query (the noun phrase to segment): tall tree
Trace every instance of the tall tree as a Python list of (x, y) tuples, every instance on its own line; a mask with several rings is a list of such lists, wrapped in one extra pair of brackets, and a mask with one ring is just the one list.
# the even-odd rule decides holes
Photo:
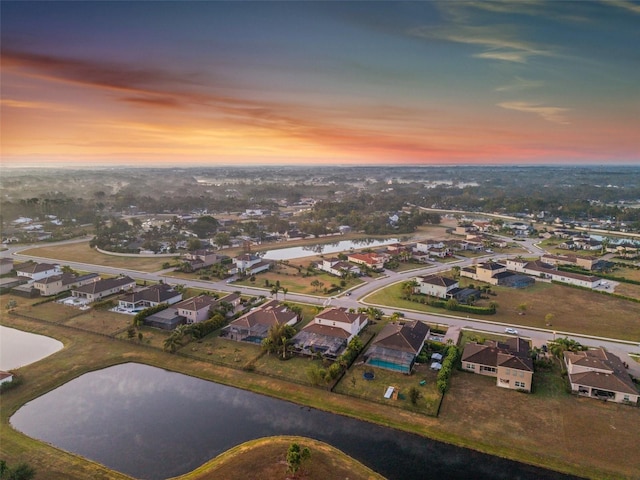
[(295, 335), (296, 331), (294, 328), (289, 325), (283, 324), (274, 324), (269, 329), (267, 337), (264, 339), (262, 344), (264, 349), (271, 353), (282, 354), (283, 359), (286, 358), (287, 351), (289, 344), (289, 340)]
[(295, 475), (301, 467), (303, 462), (309, 459), (311, 455), (310, 449), (306, 447), (302, 448), (296, 443), (292, 443), (289, 448), (287, 454), (287, 460), (288, 470)]

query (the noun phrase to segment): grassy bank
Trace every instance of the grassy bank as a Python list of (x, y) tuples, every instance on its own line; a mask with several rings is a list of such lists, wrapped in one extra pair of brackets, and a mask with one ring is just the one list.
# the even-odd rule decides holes
[[(26, 461), (38, 470), (40, 479), (119, 479), (128, 477), (86, 460), (30, 438), (10, 428), (8, 419), (20, 406), (86, 372), (125, 362), (138, 362), (279, 398), (426, 436), (434, 439), (541, 466), (593, 478), (631, 478), (640, 468), (640, 457), (628, 455), (629, 449), (640, 436), (639, 409), (596, 402), (563, 395), (557, 400), (521, 394), (474, 382), (484, 382), (485, 378), (459, 373), (454, 376), (451, 389), (444, 399), (440, 417), (436, 418), (311, 387), (175, 355), (152, 348), (66, 327), (8, 315), (3, 320), (4, 325), (57, 338), (65, 344), (64, 349), (44, 360), (18, 370), (23, 382), (21, 386), (2, 394), (2, 409), (0, 416), (2, 431), (1, 456), (11, 464)], [(604, 447), (583, 432), (597, 431), (600, 435), (612, 429), (611, 424), (617, 429), (615, 436), (609, 435), (606, 447), (607, 455), (595, 455), (594, 449)], [(535, 412), (536, 424), (526, 431), (522, 420), (532, 415), (528, 412)]]
[(287, 472), (286, 453), (291, 443), (296, 443), (303, 447), (309, 448), (311, 455), (310, 459), (304, 463), (300, 472), (300, 478), (307, 480), (323, 480), (331, 478), (336, 479), (343, 478), (351, 480), (384, 480), (382, 476), (335, 448), (325, 443), (307, 438), (287, 436), (276, 436), (263, 438), (244, 443), (229, 450), (199, 468), (188, 474), (173, 478), (172, 480), (244, 480), (248, 478), (258, 478), (266, 480), (280, 480), (285, 477)]

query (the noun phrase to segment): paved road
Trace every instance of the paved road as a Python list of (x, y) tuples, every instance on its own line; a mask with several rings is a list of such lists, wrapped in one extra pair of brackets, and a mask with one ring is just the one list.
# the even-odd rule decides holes
[[(466, 328), (495, 333), (503, 333), (506, 327), (516, 328), (521, 336), (529, 338), (536, 344), (544, 344), (558, 337), (567, 337), (575, 340), (584, 345), (601, 346), (618, 355), (630, 365), (630, 373), (640, 378), (640, 365), (629, 357), (628, 353), (640, 353), (640, 343), (571, 333), (513, 325), (452, 315), (430, 314), (375, 305), (388, 315), (400, 310), (408, 318), (416, 319), (451, 327)], [(498, 261), (517, 256), (513, 254), (497, 254), (493, 253), (482, 257), (472, 258), (460, 258), (456, 261), (443, 264), (432, 264), (412, 271), (398, 272), (386, 271), (384, 276), (374, 279), (369, 279), (363, 284), (352, 290), (330, 298), (288, 292), (285, 300), (296, 302), (326, 306), (329, 305), (356, 309), (363, 306), (372, 306), (366, 299), (371, 293), (395, 283), (406, 281), (420, 275), (426, 275), (450, 270), (452, 266), (464, 267), (483, 260), (492, 259)], [(188, 287), (227, 292), (239, 291), (244, 294), (258, 296), (270, 296), (270, 290), (260, 288), (246, 287), (223, 281), (207, 281), (175, 278), (167, 276), (167, 271), (151, 273), (77, 262), (62, 261), (63, 265), (68, 265), (74, 269), (112, 275), (125, 274), (140, 280), (151, 282), (163, 281), (167, 283), (182, 284)], [(20, 260), (52, 261), (52, 259), (40, 258), (19, 253), (33, 246), (12, 246), (6, 251), (0, 252), (0, 256), (11, 256)], [(528, 252), (527, 256), (539, 256), (546, 253), (535, 244), (536, 239), (524, 239), (520, 245)], [(63, 244), (86, 241), (85, 238), (58, 243)], [(278, 298), (282, 298), (281, 292)]]

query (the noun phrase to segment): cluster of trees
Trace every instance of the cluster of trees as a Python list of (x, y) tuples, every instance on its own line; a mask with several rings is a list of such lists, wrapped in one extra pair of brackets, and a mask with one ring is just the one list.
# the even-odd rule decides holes
[(300, 445), (296, 443), (292, 443), (289, 447), (286, 458), (287, 464), (287, 470), (295, 476), (300, 469), (305, 461), (306, 462), (311, 456), (311, 450), (307, 447), (300, 447)]
[(225, 314), (219, 311), (210, 313), (210, 319), (201, 322), (190, 324), (184, 324), (177, 327), (165, 340), (163, 346), (165, 351), (173, 353), (191, 339), (200, 339), (221, 328), (227, 325), (228, 319)]
[[(317, 203), (310, 212), (306, 213), (298, 225), (301, 231), (314, 235), (324, 234), (332, 231), (335, 232), (340, 225), (348, 225), (354, 229), (372, 235), (413, 233), (420, 225), (441, 223), (439, 214), (423, 212), (416, 208), (404, 210), (406, 199), (395, 195), (391, 196), (383, 194), (374, 195), (367, 193), (362, 193), (357, 195), (344, 197), (340, 201), (326, 200)], [(389, 219), (389, 215), (397, 211), (398, 220), (394, 222)]]
[(314, 385), (319, 385), (323, 383), (328, 384), (338, 378), (353, 362), (357, 357), (364, 347), (362, 341), (358, 336), (354, 336), (349, 343), (343, 354), (338, 357), (328, 368), (322, 368), (316, 365), (311, 366), (305, 371), (310, 382)]
[(263, 340), (262, 345), (263, 349), (267, 351), (269, 354), (273, 353), (279, 356), (283, 359), (287, 359), (291, 352), (290, 348), (291, 340), (296, 333), (295, 327), (285, 324), (278, 324), (273, 325), (269, 328), (267, 337)]

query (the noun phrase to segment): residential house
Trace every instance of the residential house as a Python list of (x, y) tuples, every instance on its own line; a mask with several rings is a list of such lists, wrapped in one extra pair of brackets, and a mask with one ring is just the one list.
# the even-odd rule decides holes
[(127, 276), (118, 277), (103, 279), (72, 289), (72, 296), (78, 299), (84, 300), (87, 303), (91, 303), (111, 295), (131, 290), (136, 286), (135, 280)]
[(215, 253), (215, 251), (207, 249), (201, 249), (193, 251), (187, 253), (183, 255), (183, 260), (190, 265), (192, 270), (196, 270), (204, 268), (221, 262), (224, 257)]
[(203, 294), (198, 296), (187, 299), (175, 304), (173, 308), (176, 308), (178, 314), (186, 319), (186, 323), (189, 324), (198, 323), (208, 319), (211, 306), (218, 303), (217, 299), (208, 295)]
[(416, 243), (414, 247), (414, 251), (421, 252), (429, 252), (434, 249), (444, 249), (445, 247), (444, 242), (436, 240), (423, 240)]
[(126, 295), (119, 299), (119, 308), (129, 311), (139, 310), (163, 304), (172, 305), (182, 300), (182, 294), (169, 285), (164, 283), (160, 283), (145, 287), (140, 289), (132, 293)]
[(521, 222), (514, 222), (511, 224), (505, 226), (511, 230), (513, 235), (518, 236), (527, 236), (533, 231), (533, 227), (530, 226)]
[(1, 258), (0, 259), (0, 275), (4, 275), (8, 274), (12, 271), (14, 267), (14, 263), (12, 258), (3, 257)]
[(601, 278), (593, 276), (561, 271), (557, 270), (554, 266), (538, 260), (532, 261), (527, 261), (520, 259), (511, 259), (506, 261), (508, 267), (511, 271), (520, 272), (535, 277), (552, 281), (593, 289), (601, 286), (603, 281)]
[(267, 337), (269, 329), (274, 325), (287, 325), (294, 326), (299, 320), (299, 316), (287, 306), (275, 300), (271, 300), (236, 319), (223, 329), (223, 335), (233, 340), (240, 341), (245, 341), (255, 343), (261, 343), (263, 339)]
[(31, 280), (39, 280), (46, 277), (58, 274), (60, 273), (60, 266), (56, 264), (40, 263), (29, 261), (13, 267), (19, 277), (25, 277)]
[(426, 323), (415, 320), (411, 321), (387, 324), (376, 337), (366, 352), (364, 357), (367, 365), (410, 374), (412, 370), (416, 359), (429, 335), (430, 330)]
[(91, 273), (84, 275), (78, 275), (66, 272), (61, 274), (51, 276), (40, 279), (33, 282), (33, 287), (39, 290), (41, 296), (50, 296), (95, 282), (99, 281), (101, 278), (97, 273)]
[(360, 268), (345, 261), (342, 261), (337, 258), (328, 258), (323, 260), (317, 264), (317, 268), (321, 270), (336, 276), (341, 277), (347, 274), (351, 274), (355, 276), (360, 276), (362, 273)]
[(460, 273), (462, 276), (485, 282), (494, 285), (499, 285), (502, 279), (512, 274), (507, 273), (507, 266), (496, 262), (486, 262), (473, 266), (463, 268)]
[(533, 362), (529, 354), (529, 343), (518, 337), (513, 337), (504, 342), (486, 341), (484, 345), (473, 342), (466, 343), (462, 357), (462, 369), (471, 372), (496, 378), (496, 385), (503, 388), (521, 390), (531, 392), (533, 373)]
[(419, 284), (415, 288), (415, 292), (418, 293), (432, 296), (444, 299), (451, 298), (450, 292), (455, 289), (459, 289), (459, 282), (455, 280), (437, 275), (430, 275), (428, 276), (420, 276), (415, 278), (415, 281)]
[(567, 265), (580, 267), (589, 270), (593, 270), (600, 261), (598, 257), (590, 256), (564, 255), (559, 255), (545, 254), (539, 259), (543, 262), (553, 265)]
[(474, 221), (472, 225), (475, 227), (478, 232), (485, 233), (490, 231), (493, 229), (493, 225), (489, 222), (485, 221)]
[(231, 273), (244, 273), (248, 275), (252, 275), (264, 271), (271, 269), (271, 263), (267, 261), (263, 261), (262, 257), (248, 253), (247, 253), (232, 259), (235, 266)]
[(640, 397), (640, 393), (635, 386), (626, 370), (624, 365), (620, 358), (601, 347), (600, 348), (577, 352), (564, 351), (564, 359), (568, 374), (572, 392), (579, 395), (621, 403), (637, 404)]
[(231, 316), (235, 310), (241, 303), (241, 297), (237, 294), (233, 293), (218, 299), (212, 296), (204, 294), (184, 300), (173, 305), (179, 315), (185, 318), (187, 324), (197, 323), (208, 319), (210, 311), (219, 307), (224, 303), (228, 304), (232, 307), (233, 311), (226, 312)]
[(468, 224), (464, 224), (462, 225), (458, 225), (455, 229), (453, 233), (459, 235), (466, 235), (470, 233), (470, 232), (474, 232), (478, 229), (472, 225)]
[(384, 269), (384, 264), (389, 260), (389, 255), (385, 254), (375, 253), (354, 253), (349, 255), (348, 256), (348, 261), (358, 264), (364, 265), (373, 270), (379, 271)]
[(335, 359), (345, 350), (349, 341), (367, 325), (368, 319), (366, 315), (359, 313), (349, 313), (346, 308), (340, 308), (328, 307), (315, 317), (313, 321), (306, 326), (297, 334), (293, 338), (293, 347), (296, 352), (305, 355), (311, 355), (320, 354), (326, 358)]

